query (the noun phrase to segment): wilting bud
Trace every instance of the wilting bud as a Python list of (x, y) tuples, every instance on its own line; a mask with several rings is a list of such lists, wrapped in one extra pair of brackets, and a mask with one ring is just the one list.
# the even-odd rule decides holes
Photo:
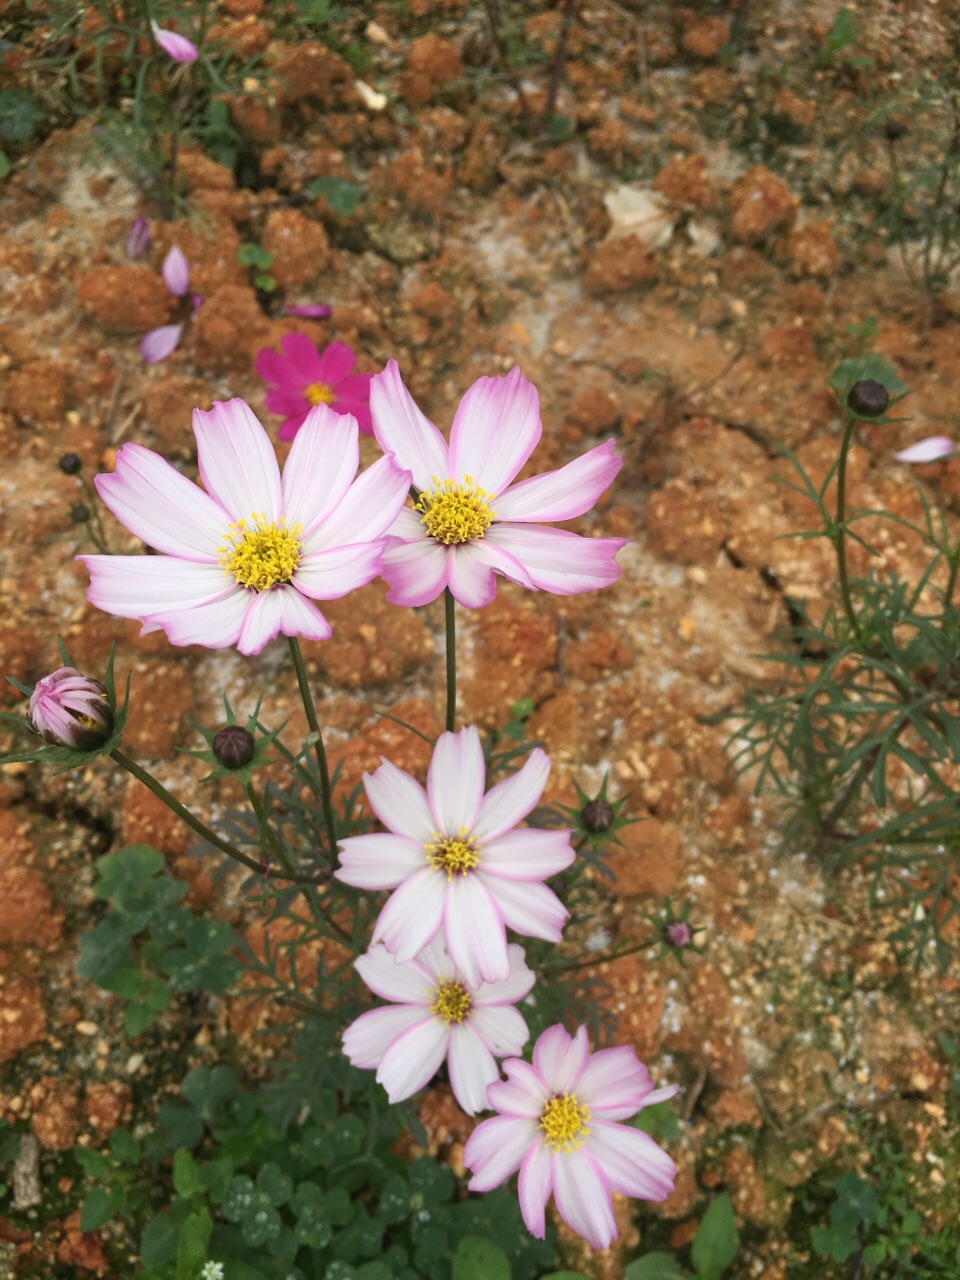
[(608, 803), (599, 799), (594, 799), (585, 804), (581, 811), (581, 819), (585, 830), (591, 834), (601, 834), (609, 829), (615, 816), (613, 807)]
[(73, 667), (64, 667), (41, 679), (31, 695), (28, 716), (31, 726), (46, 742), (82, 751), (96, 750), (108, 740), (113, 730), (114, 714), (106, 695), (106, 689), (100, 682), (84, 676)]
[(856, 414), (862, 417), (871, 418), (878, 417), (884, 413), (888, 406), (890, 397), (886, 388), (880, 383), (872, 379), (861, 379), (854, 383), (847, 396), (847, 405)]
[(82, 459), (75, 453), (67, 453), (60, 458), (58, 464), (59, 469), (66, 475), (73, 476), (79, 474), (82, 469)]
[(255, 739), (248, 730), (239, 725), (227, 725), (213, 737), (212, 748), (213, 754), (223, 767), (230, 770), (240, 769), (252, 761), (255, 754)]

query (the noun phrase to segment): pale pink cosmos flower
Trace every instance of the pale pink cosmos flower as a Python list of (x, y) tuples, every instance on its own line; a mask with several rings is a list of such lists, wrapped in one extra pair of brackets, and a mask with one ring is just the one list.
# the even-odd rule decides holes
[(531, 1234), (542, 1239), (545, 1233), (545, 1208), (552, 1192), (561, 1218), (596, 1249), (606, 1249), (617, 1236), (611, 1192), (653, 1201), (662, 1201), (672, 1192), (677, 1168), (672, 1160), (645, 1132), (619, 1123), (646, 1107), (674, 1096), (679, 1086), (654, 1089), (647, 1070), (630, 1046), (619, 1046), (590, 1054), (586, 1028), (580, 1027), (573, 1038), (558, 1023), (542, 1033), (534, 1047), (532, 1066), (519, 1058), (502, 1063), (508, 1079), (489, 1085), (488, 1104), (501, 1113), (479, 1124), (464, 1147), (463, 1164), (474, 1173), (468, 1189), (481, 1192), (493, 1190), (519, 1169), (519, 1201), (524, 1222)]
[(271, 348), (263, 348), (256, 354), (255, 369), (264, 382), (277, 384), (268, 388), (265, 400), (269, 412), (285, 417), (278, 431), (278, 440), (293, 439), (313, 405), (326, 404), (335, 412), (349, 414), (357, 419), (361, 431), (368, 435), (372, 432), (369, 403), (371, 374), (353, 374), (356, 358), (352, 348), (343, 342), (331, 343), (321, 353), (305, 333), (288, 333), (281, 338), (282, 355)]
[(341, 597), (377, 576), (385, 531), (402, 505), (410, 477), (386, 455), (355, 479), (359, 463), (359, 435), (356, 421), (318, 405), (302, 428), (281, 473), (272, 444), (260, 423), (244, 401), (236, 399), (193, 414), (202, 490), (154, 452), (129, 442), (119, 452), (114, 473), (96, 476), (97, 489), (105, 504), (127, 529), (160, 554), (149, 556), (84, 555), (91, 577), (88, 599), (105, 612), (143, 622), (143, 633), (162, 628), (174, 645), (195, 644), (214, 649), (236, 646), (242, 654), (256, 654), (279, 633), (319, 640), (330, 637), (331, 627), (313, 601)]
[(538, 392), (516, 367), (505, 377), (482, 377), (466, 392), (454, 416), (449, 447), (438, 429), (420, 412), (403, 383), (394, 360), (370, 384), (374, 434), (384, 451), (391, 451), (410, 472), (420, 496), (414, 508), (402, 511), (392, 531), (396, 541), (385, 553), (383, 575), (390, 588), (388, 601), (404, 606), (426, 605), (447, 587), (463, 606), (476, 609), (492, 602), (496, 591), (495, 573), (527, 587), (566, 596), (600, 588), (615, 582), (621, 572), (615, 558), (625, 539), (590, 538), (547, 527), (539, 522), (567, 520), (584, 514), (610, 484), (622, 465), (611, 439), (558, 470), (511, 483), (531, 455), (541, 435)]
[(196, 45), (187, 38), (177, 33), (159, 27), (155, 21), (151, 20), (151, 28), (155, 39), (160, 48), (174, 61), (182, 64), (194, 62), (199, 55)]
[(938, 436), (924, 439), (902, 451), (895, 453), (894, 457), (901, 462), (910, 463), (925, 463), (939, 460), (952, 455), (957, 451), (957, 446), (950, 438), (943, 436)]
[(426, 792), (412, 776), (384, 759), (375, 773), (363, 775), (369, 805), (388, 831), (346, 838), (341, 843), (341, 866), (334, 874), (343, 882), (364, 890), (394, 890), (376, 922), (372, 941), (382, 940), (399, 964), (410, 962), (441, 930), (450, 956), (469, 986), (506, 980), (511, 971), (505, 929), (558, 943), (568, 911), (543, 881), (568, 867), (575, 858), (567, 830), (517, 829), (517, 825), (536, 806), (548, 779), (551, 760), (541, 748), (534, 749), (521, 769), (485, 791), (485, 765), (479, 732), (471, 725), (455, 733), (445, 732), (438, 738), (429, 768)]
[(114, 723), (114, 713), (108, 700), (105, 686), (100, 682), (84, 676), (74, 667), (61, 667), (39, 681), (30, 697), (28, 719), (32, 727), (46, 742), (82, 751), (91, 750), (103, 745), (111, 735)]
[(521, 1053), (530, 1033), (515, 1004), (530, 992), (536, 977), (526, 965), (522, 948), (514, 943), (508, 946), (509, 976), (503, 981), (470, 985), (452, 962), (439, 934), (410, 963), (398, 964), (382, 944), (377, 944), (354, 963), (369, 989), (392, 1005), (363, 1013), (343, 1034), (343, 1051), (355, 1067), (377, 1070), (376, 1080), (384, 1087), (392, 1104), (404, 1100), (424, 1087), (446, 1059), (453, 1093), (462, 1109), (472, 1116), (487, 1107), (487, 1086), (500, 1077), (495, 1059)]

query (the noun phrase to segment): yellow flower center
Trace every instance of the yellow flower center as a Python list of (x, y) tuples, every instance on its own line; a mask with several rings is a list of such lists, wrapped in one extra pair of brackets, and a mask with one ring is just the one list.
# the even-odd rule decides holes
[(304, 393), (309, 402), (312, 406), (316, 406), (320, 404), (331, 404), (335, 398), (334, 390), (326, 384), (320, 382), (316, 382), (307, 386)]
[(472, 477), (464, 475), (463, 482), (433, 478), (435, 489), (422, 491), (414, 508), (420, 515), (422, 523), (432, 538), (446, 545), (457, 545), (482, 537), (494, 519), (494, 513), (488, 504), (494, 497), (474, 484)]
[(435, 841), (425, 846), (428, 863), (433, 869), (445, 872), (449, 881), (456, 875), (464, 875), (479, 865), (480, 859), (471, 841), (463, 838), (447, 838), (437, 833)]
[(288, 529), (283, 518), (279, 523), (267, 522), (265, 515), (251, 516), (252, 527), (243, 519), (231, 527), (219, 551), (221, 565), (240, 585), (259, 592), (289, 581), (299, 564), (301, 550), (298, 536), (301, 531), (299, 524)]
[(468, 991), (458, 982), (449, 981), (441, 983), (436, 989), (430, 1009), (433, 1014), (441, 1019), (448, 1025), (462, 1023), (469, 1015), (472, 1005), (472, 999)]
[(564, 1093), (550, 1098), (542, 1111), (538, 1127), (543, 1132), (545, 1142), (553, 1151), (571, 1153), (578, 1150), (584, 1139), (590, 1132), (589, 1126), (590, 1114), (588, 1108), (579, 1102), (575, 1094)]

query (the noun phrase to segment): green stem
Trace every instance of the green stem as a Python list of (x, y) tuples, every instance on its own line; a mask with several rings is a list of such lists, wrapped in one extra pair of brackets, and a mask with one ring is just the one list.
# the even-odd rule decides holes
[(336, 860), (338, 847), (332, 801), (332, 792), (326, 754), (306, 671), (297, 636), (291, 636), (288, 640), (306, 716), (311, 733), (314, 737), (314, 747), (319, 772), (321, 799), (327, 830), (331, 864)]
[(660, 940), (656, 937), (651, 937), (622, 950), (583, 960), (556, 964), (549, 964), (542, 966), (547, 970), (553, 973), (586, 969), (617, 960), (657, 945)]
[(960, 569), (960, 560), (955, 553), (950, 557), (949, 564), (949, 574), (947, 583), (944, 594), (944, 611), (945, 613), (951, 606), (958, 573)]
[[(232, 844), (221, 837), (184, 806), (154, 777), (117, 747), (110, 753), (111, 758), (150, 790), (176, 815), (207, 842), (257, 874), (264, 874), (260, 861), (243, 853)], [(313, 877), (293, 872), (277, 873), (276, 877), (300, 883), (312, 883)]]
[(838, 572), (841, 594), (844, 610), (854, 636), (859, 642), (861, 638), (859, 622), (854, 609), (850, 590), (846, 554), (846, 480), (848, 455), (854, 429), (858, 420), (855, 416), (851, 416), (846, 425), (842, 442), (837, 473), (837, 500), (834, 536), (833, 540), (837, 557)]
[(448, 586), (445, 590), (446, 681), (446, 731), (454, 732), (456, 705), (456, 639), (455, 600)]

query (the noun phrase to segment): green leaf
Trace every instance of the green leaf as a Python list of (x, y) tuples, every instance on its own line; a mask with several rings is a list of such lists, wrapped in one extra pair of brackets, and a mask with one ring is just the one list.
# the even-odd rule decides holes
[(141, 1236), (140, 1245), (140, 1259), (145, 1267), (159, 1267), (173, 1262), (177, 1255), (179, 1233), (168, 1215), (159, 1215), (148, 1222)]
[(212, 1220), (209, 1212), (205, 1207), (190, 1214), (180, 1228), (176, 1262), (176, 1280), (195, 1280), (207, 1259), (207, 1247), (212, 1231)]
[(103, 1188), (94, 1188), (88, 1195), (82, 1207), (80, 1219), (80, 1232), (94, 1231), (105, 1225), (111, 1219), (113, 1211), (110, 1192)]
[(8, 142), (25, 142), (31, 137), (38, 122), (43, 116), (43, 112), (34, 96), (25, 90), (14, 88), (0, 91), (0, 135)]
[(308, 184), (306, 190), (308, 195), (316, 198), (323, 197), (332, 212), (341, 216), (350, 217), (356, 212), (364, 190), (360, 185), (331, 176), (316, 179)]
[(254, 275), (253, 282), (257, 289), (267, 293), (273, 293), (277, 288), (277, 281), (272, 275), (264, 273), (259, 273)]
[(0, 180), (1, 180), (7, 177), (11, 171), (11, 163), (5, 152), (0, 151)]
[(134, 958), (127, 947), (133, 932), (127, 919), (114, 913), (103, 918), (95, 927), (82, 935), (79, 941), (79, 954), (76, 967), (79, 976), (93, 981), (102, 986), (117, 970), (128, 971), (134, 968)]
[(192, 1069), (184, 1078), (180, 1086), (181, 1096), (197, 1110), (205, 1121), (211, 1120), (223, 1104), (236, 1095), (236, 1077), (231, 1069), (222, 1064), (211, 1068), (202, 1066)]
[(111, 1132), (109, 1142), (111, 1154), (118, 1163), (125, 1164), (137, 1164), (140, 1159), (140, 1153), (139, 1144), (128, 1128), (118, 1127)]
[(873, 1243), (865, 1247), (863, 1251), (863, 1262), (868, 1267), (872, 1267), (879, 1266), (886, 1258), (888, 1254), (887, 1244), (881, 1240)]
[(75, 1147), (74, 1156), (78, 1164), (88, 1175), (95, 1179), (106, 1180), (112, 1172), (112, 1165), (108, 1156), (101, 1152), (85, 1147)]
[(257, 1187), (269, 1200), (272, 1205), (276, 1207), (285, 1204), (290, 1200), (293, 1193), (293, 1181), (289, 1174), (285, 1173), (275, 1164), (268, 1162), (262, 1166), (257, 1176)]
[(682, 1280), (684, 1273), (674, 1256), (661, 1252), (650, 1252), (631, 1262), (625, 1269), (626, 1280)]
[(177, 1150), (174, 1155), (173, 1170), (174, 1189), (178, 1195), (188, 1200), (204, 1190), (199, 1166), (187, 1150)]
[(717, 1280), (734, 1259), (737, 1247), (737, 1236), (730, 1197), (724, 1193), (714, 1200), (703, 1217), (693, 1242), (691, 1256), (699, 1280)]
[(274, 255), (270, 253), (255, 243), (245, 243), (237, 250), (237, 257), (240, 264), (246, 266), (251, 266), (266, 269), (270, 267), (274, 260)]
[(829, 1227), (812, 1227), (810, 1233), (811, 1244), (816, 1253), (822, 1257), (829, 1257), (836, 1261), (841, 1263), (847, 1260), (858, 1248), (857, 1239), (850, 1233), (833, 1224)]
[(509, 1260), (499, 1247), (491, 1241), (479, 1236), (465, 1236), (459, 1243), (453, 1264), (453, 1280), (511, 1280), (511, 1270)]

